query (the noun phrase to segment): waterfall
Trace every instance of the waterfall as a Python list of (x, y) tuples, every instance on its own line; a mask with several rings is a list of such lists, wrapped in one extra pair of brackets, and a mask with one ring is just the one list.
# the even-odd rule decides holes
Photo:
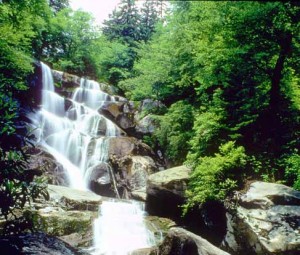
[(135, 201), (113, 202), (115, 201), (104, 201), (101, 206), (99, 218), (96, 219), (94, 223), (94, 249), (92, 253), (94, 255), (104, 254), (109, 255), (125, 255), (130, 254), (131, 251), (139, 249), (153, 246), (156, 242), (154, 234), (145, 227), (144, 220), (144, 211), (143, 204)]
[[(76, 88), (71, 98), (65, 99), (56, 93), (51, 70), (47, 65), (41, 63), (43, 79), (42, 80), (43, 84), (40, 110), (28, 117), (32, 120), (32, 125), (35, 130), (35, 134), (37, 138), (37, 143), (44, 147), (48, 152), (54, 156), (56, 160), (62, 164), (67, 174), (69, 181), (71, 187), (84, 190), (89, 188), (89, 183), (97, 166), (106, 165), (107, 173), (96, 180), (102, 184), (112, 183), (117, 196), (118, 194), (115, 177), (112, 169), (108, 163), (108, 149), (110, 137), (120, 136), (121, 130), (111, 121), (100, 114), (98, 110), (108, 101), (115, 101), (114, 97), (102, 91), (98, 83), (82, 78), (80, 82), (80, 86)], [(94, 223), (94, 245), (92, 249), (92, 255), (108, 254), (125, 255), (136, 249), (150, 247), (155, 244), (155, 239), (153, 234), (147, 230), (143, 221), (144, 215), (144, 211), (140, 204), (132, 201), (120, 202), (105, 201), (100, 205), (99, 212), (99, 216)]]
[[(41, 63), (42, 69), (42, 76), (43, 86), (42, 91), (41, 110), (31, 118), (34, 125), (39, 126), (39, 130), (36, 133), (38, 137), (38, 142), (62, 164), (66, 171), (69, 181), (71, 187), (79, 189), (86, 189), (88, 188), (93, 168), (102, 163), (106, 164), (108, 160), (108, 138), (120, 135), (120, 129), (112, 122), (97, 112), (101, 108), (106, 101), (115, 101), (114, 97), (100, 90), (99, 84), (94, 81), (88, 80), (81, 78), (80, 87), (76, 88), (72, 96), (68, 101), (72, 105), (66, 110), (66, 100), (55, 92), (55, 88), (51, 71), (47, 65)], [(108, 172), (107, 177), (111, 176)]]

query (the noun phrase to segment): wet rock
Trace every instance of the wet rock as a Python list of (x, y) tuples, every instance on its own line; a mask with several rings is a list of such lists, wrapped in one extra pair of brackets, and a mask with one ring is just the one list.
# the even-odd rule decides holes
[(237, 198), (238, 205), (235, 211), (227, 213), (228, 231), (225, 239), (223, 245), (233, 252), (240, 254), (300, 254), (300, 192), (296, 191), (289, 187), (279, 184), (260, 182), (253, 182), (247, 193)]
[(74, 255), (85, 254), (81, 252), (55, 237), (53, 237), (43, 233), (28, 233), (26, 234), (16, 235), (3, 238), (0, 239), (1, 254), (8, 254), (6, 255), (12, 254), (17, 255), (21, 254), (26, 255), (38, 255), (42, 254), (61, 255)]
[(46, 152), (43, 148), (39, 147), (29, 147), (24, 150), (30, 155), (29, 160), (28, 158), (27, 168), (35, 171), (37, 175), (41, 175), (46, 179), (47, 183), (57, 185), (62, 185), (67, 186), (69, 183), (65, 172), (63, 167), (50, 153)]
[(229, 253), (223, 251), (210, 243), (206, 240), (201, 237), (194, 234), (184, 229), (176, 227), (177, 228), (171, 228), (163, 242), (153, 254), (164, 255), (180, 255), (184, 254), (195, 255), (229, 255)]
[(110, 166), (106, 163), (101, 163), (89, 169), (86, 170), (89, 172), (89, 188), (94, 192), (97, 194), (104, 196), (113, 197), (116, 195), (114, 189), (113, 190), (112, 183), (110, 173)]
[(56, 70), (52, 70), (53, 78), (56, 85), (56, 89), (55, 87), (56, 92), (63, 96), (67, 98), (70, 98), (72, 94), (75, 89), (76, 88), (80, 86), (80, 82), (81, 78), (75, 75), (58, 71)]

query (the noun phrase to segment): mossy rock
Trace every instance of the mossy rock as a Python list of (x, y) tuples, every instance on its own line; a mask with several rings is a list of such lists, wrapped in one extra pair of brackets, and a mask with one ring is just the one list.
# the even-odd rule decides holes
[(58, 236), (62, 236), (69, 235), (75, 233), (85, 233), (91, 231), (94, 219), (97, 217), (97, 212), (85, 211), (66, 211), (60, 208), (47, 207), (39, 210), (34, 213), (34, 226), (38, 229), (50, 235)]

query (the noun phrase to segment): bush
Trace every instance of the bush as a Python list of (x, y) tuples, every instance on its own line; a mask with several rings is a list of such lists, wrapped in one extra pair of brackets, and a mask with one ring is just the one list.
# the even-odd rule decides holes
[(213, 156), (209, 157), (202, 157), (199, 161), (199, 163), (192, 172), (186, 193), (187, 202), (184, 206), (184, 214), (193, 207), (198, 204), (202, 204), (208, 201), (223, 201), (229, 193), (238, 186), (238, 183), (242, 175), (242, 171), (246, 165), (246, 156), (244, 148), (242, 146), (236, 147), (234, 142), (231, 141), (224, 144), (219, 147), (219, 153), (217, 153)]
[(287, 182), (287, 184), (292, 186), (293, 188), (299, 190), (300, 192), (300, 155), (295, 152), (287, 157), (284, 161), (285, 165), (285, 178)]
[(176, 165), (183, 164), (181, 163), (185, 161), (186, 155), (189, 149), (189, 145), (188, 142), (192, 136), (193, 116), (193, 107), (185, 101), (178, 101), (169, 108), (167, 113), (159, 118), (160, 126), (154, 133), (154, 139), (156, 139), (164, 150), (168, 158)]

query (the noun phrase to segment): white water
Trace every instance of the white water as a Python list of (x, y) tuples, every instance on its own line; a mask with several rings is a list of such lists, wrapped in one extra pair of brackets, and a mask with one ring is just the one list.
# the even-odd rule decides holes
[(155, 245), (156, 241), (153, 233), (147, 229), (144, 223), (144, 215), (143, 204), (132, 201), (117, 202), (109, 201), (104, 201), (101, 206), (100, 211), (100, 216), (94, 221), (94, 249), (92, 253), (94, 255), (106, 254), (107, 255), (125, 255), (130, 254), (131, 251), (152, 246)]
[(68, 99), (70, 105), (68, 109), (65, 109), (65, 99), (56, 93), (50, 68), (42, 63), (43, 86), (42, 95), (41, 109), (38, 113), (31, 117), (35, 126), (40, 126), (36, 133), (38, 137), (38, 142), (62, 164), (66, 171), (71, 187), (79, 189), (87, 189), (89, 184), (92, 168), (102, 163), (106, 163), (108, 159), (108, 149), (107, 142), (109, 138), (120, 135), (120, 130), (115, 124), (98, 113), (98, 109), (101, 108), (106, 101), (115, 101), (113, 97), (100, 90), (100, 86), (97, 82), (83, 79), (81, 79), (81, 84), (73, 93), (72, 99)]
[[(67, 99), (70, 106), (66, 109), (66, 100), (55, 92), (54, 84), (50, 68), (42, 63), (43, 86), (41, 107), (40, 111), (30, 116), (33, 127), (38, 127), (35, 132), (38, 142), (63, 165), (69, 180), (70, 186), (77, 189), (88, 189), (90, 178), (96, 166), (100, 164), (107, 164), (107, 169), (112, 170), (108, 164), (108, 147), (109, 137), (120, 136), (120, 130), (115, 124), (98, 113), (98, 111), (106, 101), (115, 101), (114, 97), (102, 92), (98, 82), (82, 79), (79, 87), (74, 92), (71, 99)], [(99, 209), (100, 211), (99, 217), (94, 221), (94, 245), (92, 249), (92, 255), (127, 255), (133, 250), (149, 247), (155, 245), (154, 234), (148, 231), (143, 221), (144, 215), (144, 211), (140, 204), (135, 202), (112, 202), (104, 201)], [(107, 172), (104, 176), (97, 180), (100, 183), (107, 184), (105, 183), (115, 182), (113, 174)]]

